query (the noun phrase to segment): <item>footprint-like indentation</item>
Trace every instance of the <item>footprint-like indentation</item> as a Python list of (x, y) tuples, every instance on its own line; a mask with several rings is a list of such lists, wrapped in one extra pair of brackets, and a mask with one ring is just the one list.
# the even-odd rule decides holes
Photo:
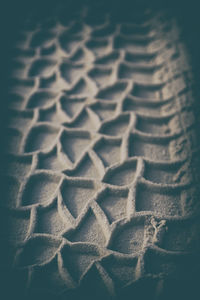
[(65, 225), (62, 220), (58, 213), (57, 206), (55, 202), (53, 205), (53, 206), (46, 208), (39, 209), (37, 213), (37, 218), (35, 232), (38, 233), (46, 233), (54, 235), (59, 235), (65, 227)]
[(123, 82), (119, 82), (114, 84), (113, 85), (103, 89), (97, 94), (97, 98), (108, 100), (114, 100), (119, 101), (120, 97), (121, 98), (125, 91), (127, 87), (127, 83)]
[(176, 189), (168, 190), (164, 189), (164, 190), (157, 188), (157, 189), (150, 186), (148, 186), (144, 184), (139, 184), (137, 188), (136, 195), (136, 211), (151, 211), (160, 215), (167, 216), (171, 216), (180, 215), (182, 214), (181, 203), (181, 194), (180, 189)]
[(108, 121), (107, 121), (104, 123), (102, 125), (100, 129), (100, 133), (102, 133), (106, 135), (115, 136), (117, 136), (124, 135), (128, 128), (128, 127), (130, 120), (130, 115), (121, 115), (116, 118), (112, 120)]
[(22, 267), (26, 267), (38, 264), (43, 264), (47, 262), (54, 257), (54, 256), (59, 248), (61, 241), (53, 238), (42, 236), (38, 236), (28, 240), (28, 241), (20, 253), (17, 258), (17, 262), (18, 266)]
[(41, 169), (47, 169), (55, 171), (59, 171), (65, 168), (64, 164), (59, 161), (56, 146), (51, 152), (47, 153), (40, 153), (38, 157), (38, 168)]
[(30, 97), (28, 101), (27, 107), (30, 108), (34, 108), (48, 106), (54, 102), (57, 95), (58, 94), (56, 94), (52, 92), (43, 91), (39, 92), (36, 92), (30, 96)]
[(117, 287), (121, 288), (127, 285), (137, 277), (137, 270), (136, 270), (138, 258), (136, 257), (131, 257), (133, 258), (127, 257), (119, 257), (115, 255), (110, 255), (102, 259), (101, 265), (102, 263), (102, 265), (106, 270), (110, 276), (114, 281)]
[(111, 79), (112, 69), (113, 68), (102, 68), (96, 67), (92, 69), (89, 73), (89, 75), (93, 81), (94, 80), (97, 84), (99, 86), (101, 86), (109, 83)]
[(77, 167), (72, 170), (69, 170), (65, 172), (68, 176), (70, 176), (81, 177), (94, 179), (95, 178), (99, 178), (100, 174), (99, 175), (98, 171), (94, 165), (93, 161), (91, 159), (88, 154), (86, 154), (82, 161), (79, 163)]
[(62, 134), (61, 139), (61, 143), (64, 151), (67, 155), (70, 160), (74, 163), (79, 159), (89, 145), (91, 141), (91, 138), (88, 132), (84, 131), (72, 131), (70, 132), (66, 131)]
[(49, 125), (40, 125), (38, 126), (33, 128), (30, 132), (27, 138), (25, 146), (25, 152), (31, 152), (45, 149), (50, 147), (54, 144), (55, 144), (59, 129)]
[(61, 191), (63, 200), (67, 208), (70, 212), (74, 218), (77, 218), (81, 213), (90, 200), (95, 194), (96, 190), (93, 182), (88, 180), (81, 180), (67, 181), (67, 180), (63, 183)]
[(132, 135), (129, 140), (129, 154), (131, 157), (134, 156), (142, 156), (151, 160), (158, 161), (168, 160), (170, 159), (169, 146), (169, 141), (165, 140), (159, 140), (161, 141), (155, 140), (145, 140), (143, 137)]
[(106, 167), (110, 165), (114, 164), (120, 161), (120, 152), (121, 140), (111, 140), (103, 138), (99, 141), (98, 141), (94, 148), (95, 151), (101, 159), (103, 163)]
[(64, 96), (60, 99), (61, 106), (64, 112), (71, 118), (73, 118), (78, 115), (84, 106), (84, 104), (85, 98), (71, 99)]
[(55, 33), (51, 32), (53, 31), (47, 30), (41, 30), (37, 32), (33, 35), (33, 36), (30, 42), (30, 46), (34, 48), (37, 47), (46, 46), (51, 42), (52, 42), (55, 37)]
[(185, 181), (186, 177), (186, 166), (184, 170), (184, 166), (180, 163), (172, 164), (158, 164), (147, 162), (145, 164), (144, 178), (148, 180), (156, 183), (171, 184), (176, 184), (180, 182)]
[(136, 219), (122, 226), (121, 227), (120, 229), (116, 230), (115, 235), (114, 233), (113, 239), (110, 246), (108, 247), (115, 251), (126, 254), (131, 254), (137, 252), (141, 250), (143, 244), (144, 234), (144, 225), (142, 221), (140, 221), (140, 222)]
[(153, 68), (151, 69), (138, 68), (125, 64), (121, 64), (118, 71), (118, 77), (121, 79), (132, 79), (138, 82), (147, 83), (153, 83), (154, 78), (153, 78), (156, 68), (154, 70)]
[(163, 85), (159, 84), (148, 85), (142, 84), (136, 84), (131, 92), (132, 95), (137, 97), (147, 99), (154, 100), (158, 100), (162, 99), (161, 89)]
[(95, 63), (97, 64), (106, 65), (112, 65), (119, 59), (120, 55), (121, 54), (117, 51), (112, 51), (112, 52), (97, 59), (96, 59)]
[(48, 76), (53, 71), (56, 64), (57, 63), (56, 60), (50, 59), (39, 59), (34, 61), (29, 70), (28, 76)]
[(84, 71), (83, 70), (83, 65), (75, 65), (69, 62), (65, 62), (61, 64), (60, 69), (61, 75), (67, 82), (72, 83), (76, 80), (82, 75)]
[(106, 54), (109, 50), (109, 41), (106, 39), (99, 39), (101, 40), (96, 39), (92, 39), (86, 43), (87, 48), (92, 51), (97, 55), (101, 55), (105, 53)]
[(91, 245), (90, 246), (86, 245), (80, 245), (75, 248), (75, 247), (71, 248), (67, 245), (62, 249), (61, 254), (63, 259), (64, 265), (64, 266), (76, 282), (79, 282), (81, 278), (84, 273), (93, 262), (99, 258), (99, 253), (96, 248)]
[(104, 246), (105, 244), (105, 237), (99, 224), (96, 218), (96, 217), (91, 209), (89, 209), (85, 216), (82, 220), (78, 227), (73, 231), (67, 234), (67, 236), (66, 236), (70, 241), (75, 242), (86, 242), (95, 244), (99, 246)]
[(170, 118), (151, 118), (146, 117), (138, 116), (137, 121), (136, 128), (141, 131), (147, 133), (154, 134), (152, 135), (157, 135), (170, 134), (171, 132), (171, 127), (168, 126)]
[(114, 167), (108, 170), (103, 179), (103, 181), (110, 184), (115, 185), (121, 186), (128, 185), (134, 181), (135, 177), (136, 170), (137, 166), (137, 160), (129, 160), (120, 165), (116, 167)]
[(98, 115), (101, 120), (105, 120), (111, 118), (112, 118), (115, 113), (116, 105), (116, 103), (104, 102), (98, 102), (91, 105), (90, 106), (91, 109)]
[(31, 176), (26, 184), (23, 192), (22, 201), (22, 205), (28, 205), (41, 204), (50, 202), (53, 198), (56, 192), (60, 179), (60, 177), (58, 176), (46, 173), (40, 173)]
[(76, 49), (80, 44), (82, 40), (82, 37), (80, 36), (69, 36), (67, 31), (67, 33), (64, 33), (60, 38), (60, 44), (63, 50), (64, 50), (68, 53), (70, 53)]
[(98, 200), (98, 203), (101, 207), (106, 215), (110, 223), (126, 217), (126, 210), (127, 202), (128, 190), (115, 190), (105, 189), (99, 196), (97, 202)]

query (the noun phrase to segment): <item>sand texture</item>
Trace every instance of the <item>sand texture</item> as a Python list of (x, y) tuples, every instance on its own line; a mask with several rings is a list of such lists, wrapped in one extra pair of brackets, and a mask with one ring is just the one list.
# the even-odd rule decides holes
[(8, 100), (9, 108), (7, 129), (6, 160), (4, 174), (4, 196), (1, 202), (0, 217), (3, 229), (2, 246), (4, 253), (1, 264), (9, 272), (6, 280), (10, 282), (8, 290), (14, 291), (26, 299), (125, 299), (171, 299), (183, 284), (190, 282), (197, 273), (200, 249), (199, 230), (199, 194), (194, 169), (198, 146), (194, 130), (195, 120), (193, 112), (193, 80), (185, 48), (175, 21), (161, 12), (133, 12), (132, 21), (113, 20), (109, 13), (101, 14), (98, 18), (86, 7), (65, 18), (65, 10), (54, 17), (35, 22), (31, 21), (24, 24), (13, 52), (13, 69)]

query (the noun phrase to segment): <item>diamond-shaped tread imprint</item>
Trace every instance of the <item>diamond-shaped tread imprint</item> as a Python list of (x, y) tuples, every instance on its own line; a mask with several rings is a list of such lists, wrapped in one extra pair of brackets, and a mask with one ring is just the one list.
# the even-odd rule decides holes
[[(164, 12), (150, 9), (144, 10), (135, 7), (123, 13), (124, 5), (111, 9), (102, 3), (69, 6), (62, 1), (55, 5), (50, 17), (47, 12), (36, 18), (32, 16), (20, 29), (21, 33), (13, 52), (12, 75), (9, 81), (8, 110), (6, 119), (5, 142), (6, 153), (2, 168), (2, 196), (0, 216), (2, 240), (5, 262), (10, 258), (8, 265), (9, 289), (20, 299), (96, 299), (129, 299), (128, 294), (133, 298), (144, 300), (153, 294), (157, 300), (161, 300), (169, 281), (180, 276), (187, 283), (189, 269), (192, 281), (199, 272), (197, 260), (200, 242), (198, 235), (199, 226), (198, 181), (196, 155), (199, 146), (196, 132), (193, 105), (194, 100), (192, 69), (185, 66), (190, 64), (178, 25), (174, 19)], [(17, 290), (15, 281), (19, 283)]]

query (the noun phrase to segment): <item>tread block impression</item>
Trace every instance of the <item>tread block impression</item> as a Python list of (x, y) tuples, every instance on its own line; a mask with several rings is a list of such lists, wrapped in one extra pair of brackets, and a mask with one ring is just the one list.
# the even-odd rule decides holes
[[(78, 300), (82, 299), (113, 300), (132, 299), (149, 300), (179, 299), (182, 288), (175, 298), (169, 281), (174, 287), (181, 279), (180, 287), (189, 286), (189, 281), (195, 283), (200, 271), (199, 204), (199, 144), (196, 132), (197, 124), (195, 106), (196, 91), (191, 64), (180, 28), (172, 14), (153, 7), (146, 10), (135, 1), (130, 5), (126, 2), (117, 1), (111, 5), (106, 1), (52, 1), (43, 11), (39, 5), (36, 16), (28, 16), (27, 22), (23, 19), (19, 22), (24, 24), (18, 31), (13, 51), (9, 51), (11, 72), (8, 82), (9, 95), (2, 101), (9, 103), (5, 118), (5, 156), (2, 160), (2, 194), (0, 208), (1, 249), (3, 253), (0, 257), (3, 267), (3, 282), (8, 298), (0, 295), (1, 299), (69, 299)], [(194, 299), (192, 290), (187, 298)]]

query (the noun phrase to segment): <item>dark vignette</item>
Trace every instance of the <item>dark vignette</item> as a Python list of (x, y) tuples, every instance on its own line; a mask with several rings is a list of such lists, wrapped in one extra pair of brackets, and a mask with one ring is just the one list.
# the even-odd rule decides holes
[[(199, 97), (200, 93), (198, 84), (200, 79), (200, 21), (198, 1), (188, 1), (168, 0), (159, 1), (119, 0), (104, 0), (100, 1), (84, 0), (73, 0), (65, 1), (59, 0), (66, 3), (70, 16), (75, 8), (85, 3), (99, 6), (98, 12), (100, 15), (102, 10), (112, 10), (113, 14), (118, 17), (120, 12), (120, 18), (132, 16), (130, 15), (136, 4), (142, 8), (148, 6), (157, 8), (158, 7), (167, 9), (171, 15), (175, 16), (178, 20), (182, 29), (182, 38), (188, 49), (195, 79), (196, 86), (195, 90), (196, 98), (194, 111), (196, 116), (196, 131), (199, 138), (200, 132), (200, 101)], [(0, 58), (1, 89), (0, 126), (1, 143), (0, 150), (1, 170), (3, 169), (4, 159), (3, 160), (4, 146), (4, 141), (7, 138), (4, 133), (4, 126), (7, 116), (7, 96), (9, 84), (9, 77), (12, 66), (11, 64), (12, 48), (15, 42), (16, 36), (19, 29), (27, 15), (32, 14), (36, 20), (50, 15), (54, 13), (54, 6), (57, 1), (52, 0), (46, 1), (39, 0), (31, 1), (27, 1), (21, 0), (17, 1), (11, 0), (3, 1), (0, 5), (1, 17), (0, 15), (1, 41), (1, 45), (0, 49), (1, 53)], [(199, 274), (196, 274), (196, 281), (189, 283), (189, 289), (182, 288), (183, 292), (180, 294), (178, 293), (173, 295), (174, 299), (199, 299), (200, 295), (198, 286), (200, 283)], [(9, 280), (12, 274), (6, 274), (0, 271), (0, 278), (4, 276), (4, 280), (0, 279), (2, 286), (0, 289), (0, 299), (17, 299), (16, 286), (12, 292), (12, 287), (8, 285)], [(5, 255), (6, 249), (2, 249), (0, 244), (0, 253), (1, 257)], [(1, 226), (0, 230), (4, 230)], [(13, 286), (17, 285), (17, 281)], [(2, 188), (0, 183), (0, 190)]]

